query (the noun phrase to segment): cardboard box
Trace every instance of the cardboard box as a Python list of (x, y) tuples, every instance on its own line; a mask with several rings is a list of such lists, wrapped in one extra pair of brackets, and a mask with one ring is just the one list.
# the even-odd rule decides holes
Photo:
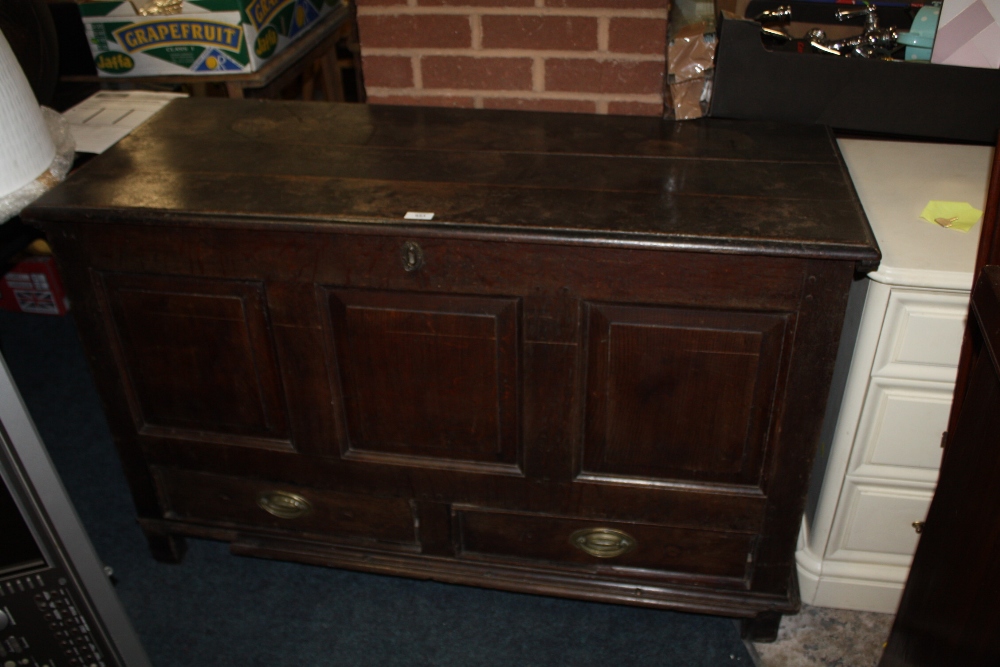
[(68, 302), (53, 256), (31, 256), (17, 262), (0, 281), (0, 308), (9, 311), (53, 315), (64, 315), (68, 310)]
[(837, 129), (899, 136), (995, 144), (1000, 126), (1000, 71), (925, 63), (848, 58), (816, 53), (799, 53), (767, 50), (762, 43), (759, 25), (751, 20), (721, 17), (720, 21), (713, 94), (709, 115), (714, 117), (825, 124)]
[(1000, 0), (948, 0), (941, 8), (936, 40), (933, 45), (932, 63), (996, 69), (1000, 66)]
[(181, 3), (181, 13), (158, 16), (140, 16), (131, 2), (113, 1), (82, 2), (79, 7), (86, 34), (99, 76), (109, 77), (225, 74), (256, 71), (276, 54), (282, 51), (322, 16), (340, 6), (344, 0), (190, 0)]

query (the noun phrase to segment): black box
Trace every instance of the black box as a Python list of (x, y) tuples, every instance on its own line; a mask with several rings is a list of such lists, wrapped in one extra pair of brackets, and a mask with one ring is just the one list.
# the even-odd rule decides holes
[(718, 20), (719, 40), (716, 57), (713, 94), (708, 115), (715, 117), (823, 124), (842, 130), (908, 137), (995, 144), (1000, 128), (1000, 70), (919, 63), (840, 57), (826, 54), (768, 51), (762, 43), (760, 27), (755, 21), (722, 17)]

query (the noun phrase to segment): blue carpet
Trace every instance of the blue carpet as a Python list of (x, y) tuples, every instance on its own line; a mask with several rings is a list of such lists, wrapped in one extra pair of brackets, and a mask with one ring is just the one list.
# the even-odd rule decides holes
[(0, 312), (0, 348), (68, 491), (99, 554), (116, 571), (117, 591), (155, 667), (484, 666), (629, 666), (710, 667), (753, 664), (730, 619), (525, 595), (233, 556), (224, 544), (190, 539), (187, 557), (179, 566), (154, 562), (134, 519), (133, 508), (72, 319)]

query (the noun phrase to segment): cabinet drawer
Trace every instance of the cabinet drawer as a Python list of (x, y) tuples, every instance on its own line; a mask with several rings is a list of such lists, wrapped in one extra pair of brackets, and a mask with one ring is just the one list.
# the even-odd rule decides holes
[(404, 499), (354, 495), (287, 484), (245, 479), (167, 468), (155, 468), (154, 473), (163, 501), (167, 518), (202, 521), (228, 526), (275, 529), (348, 538), (358, 538), (416, 545), (414, 516), (410, 503)]
[(755, 535), (682, 529), (637, 523), (597, 521), (568, 517), (557, 517), (460, 507), (453, 510), (458, 553), (463, 557), (478, 558), (496, 556), (546, 561), (577, 566), (608, 566), (612, 568), (634, 568), (742, 579), (746, 576)]
[(879, 344), (872, 371), (873, 375), (950, 382), (954, 382), (968, 307), (968, 293), (924, 292), (893, 288), (890, 296)]
[(848, 480), (845, 486), (841, 501), (844, 505), (844, 512), (838, 512), (838, 521), (833, 527), (829, 558), (840, 560), (851, 560), (889, 564), (908, 565), (917, 544), (919, 537), (912, 523), (925, 519), (933, 494), (933, 489), (922, 490), (918, 489), (861, 484)]
[(931, 483), (936, 482), (942, 454), (941, 437), (947, 427), (953, 391), (950, 384), (872, 377), (859, 425), (850, 474)]

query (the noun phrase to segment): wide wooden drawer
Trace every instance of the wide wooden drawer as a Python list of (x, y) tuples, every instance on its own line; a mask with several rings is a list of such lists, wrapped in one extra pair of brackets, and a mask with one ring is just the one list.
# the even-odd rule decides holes
[(223, 526), (287, 530), (302, 534), (328, 535), (337, 538), (374, 540), (416, 545), (416, 529), (412, 506), (406, 499), (356, 495), (299, 486), (174, 469), (156, 467), (153, 471), (161, 495), (166, 518), (207, 522)]
[(756, 538), (753, 534), (684, 529), (640, 523), (600, 521), (571, 517), (558, 517), (457, 506), (452, 508), (458, 555), (465, 558), (516, 558), (606, 569), (628, 568), (741, 579), (746, 578)]

